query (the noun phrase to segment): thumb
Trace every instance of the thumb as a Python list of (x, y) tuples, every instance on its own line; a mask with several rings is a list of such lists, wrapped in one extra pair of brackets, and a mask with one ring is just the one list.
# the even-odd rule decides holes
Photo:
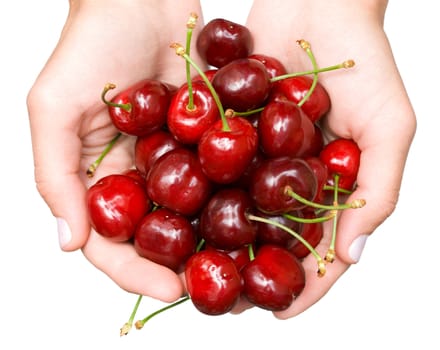
[(74, 116), (69, 116), (65, 110), (60, 110), (59, 106), (63, 106), (62, 102), (56, 100), (56, 91), (49, 91), (40, 86), (35, 85), (29, 93), (27, 101), (30, 123), (35, 170), (35, 178), (38, 191), (57, 220), (60, 248), (66, 251), (76, 250), (83, 246), (87, 240), (90, 230), (84, 197), (86, 189), (79, 176), (80, 152), (81, 143), (76, 131), (77, 127), (70, 121), (75, 120)]

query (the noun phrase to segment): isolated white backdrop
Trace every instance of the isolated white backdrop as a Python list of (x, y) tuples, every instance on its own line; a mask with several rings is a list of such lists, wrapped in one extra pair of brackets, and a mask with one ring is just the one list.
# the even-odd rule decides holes
[[(361, 262), (344, 275), (325, 298), (300, 316), (286, 321), (275, 320), (270, 313), (254, 309), (237, 316), (228, 315), (212, 317), (202, 315), (188, 303), (156, 318), (141, 331), (133, 331), (127, 337), (119, 338), (119, 327), (127, 320), (136, 297), (125, 293), (99, 271), (86, 262), (80, 252), (64, 253), (59, 250), (54, 219), (35, 189), (29, 131), (25, 99), (28, 90), (55, 45), (67, 13), (68, 1), (5, 1), (0, 12), (0, 102), (1, 127), (0, 144), (0, 284), (0, 349), (50, 348), (61, 349), (159, 349), (173, 346), (192, 349), (285, 348), (335, 349), (408, 348), (429, 349), (440, 348), (437, 338), (440, 290), (438, 286), (439, 274), (438, 249), (440, 241), (437, 221), (439, 196), (438, 179), (437, 129), (439, 125), (438, 88), (440, 52), (436, 34), (439, 26), (433, 1), (394, 1), (390, 1), (385, 24), (397, 62), (418, 116), (418, 131), (409, 156), (399, 204), (395, 212), (376, 232), (368, 242)], [(217, 2), (205, 0), (205, 18), (222, 17), (243, 23), (251, 1), (225, 1)], [(156, 301), (145, 299), (139, 312), (139, 318), (162, 305)]]

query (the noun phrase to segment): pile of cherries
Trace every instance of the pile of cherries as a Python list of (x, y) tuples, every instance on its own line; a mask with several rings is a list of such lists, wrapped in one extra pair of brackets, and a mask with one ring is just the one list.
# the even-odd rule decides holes
[[(326, 264), (335, 258), (334, 238), (326, 256), (322, 259), (315, 249), (323, 235), (323, 221), (336, 220), (339, 210), (362, 207), (366, 202), (339, 203), (339, 195), (352, 192), (355, 186), (360, 159), (360, 149), (352, 140), (338, 139), (325, 143), (319, 122), (328, 112), (331, 105), (329, 95), (318, 80), (318, 72), (354, 66), (351, 60), (322, 69), (318, 68), (309, 44), (303, 40), (297, 41), (313, 62), (313, 70), (302, 72), (288, 73), (281, 62), (274, 57), (252, 52), (253, 40), (250, 32), (245, 26), (222, 19), (214, 19), (201, 28), (195, 47), (208, 68), (203, 70), (192, 59), (190, 53), (191, 34), (198, 16), (191, 14), (187, 27), (187, 47), (176, 43), (170, 45), (186, 64), (187, 80), (180, 88), (154, 79), (142, 80), (108, 100), (105, 95), (116, 86), (108, 83), (102, 93), (102, 99), (108, 106), (109, 117), (120, 132), (103, 154), (109, 151), (120, 136), (135, 137), (135, 166), (123, 173), (104, 176), (87, 190), (87, 203), (91, 225), (100, 234), (115, 242), (131, 242), (140, 256), (167, 267), (185, 276), (189, 300), (203, 313), (213, 315), (228, 313), (242, 297), (259, 307), (273, 311), (285, 310), (302, 291), (306, 282), (302, 261), (310, 252), (316, 257), (318, 274), (323, 277)], [(87, 171), (91, 177), (98, 162)]]

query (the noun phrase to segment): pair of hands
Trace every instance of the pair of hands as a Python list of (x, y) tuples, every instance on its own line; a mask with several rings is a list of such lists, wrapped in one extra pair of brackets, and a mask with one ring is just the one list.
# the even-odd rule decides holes
[[(81, 249), (88, 260), (125, 290), (166, 301), (173, 301), (182, 295), (185, 289), (182, 278), (170, 270), (139, 257), (130, 244), (111, 243), (90, 229), (84, 199), (87, 187), (104, 175), (125, 170), (133, 165), (133, 138), (126, 138), (109, 153), (92, 180), (87, 177), (85, 171), (117, 132), (108, 118), (107, 108), (98, 97), (105, 83), (114, 82), (119, 91), (145, 77), (156, 78), (178, 86), (185, 81), (184, 61), (168, 47), (171, 42), (185, 42), (185, 25), (191, 11), (202, 15), (200, 3), (194, 0), (181, 2), (166, 0), (159, 2), (141, 0), (128, 2), (118, 1), (72, 1), (68, 17), (58, 44), (29, 93), (28, 102), (37, 188), (58, 221), (61, 248), (66, 251)], [(383, 29), (383, 23), (387, 2), (382, 0), (338, 0), (330, 3), (324, 0), (265, 1), (255, 0), (246, 23), (254, 37), (254, 52), (267, 54), (279, 58), (290, 72), (310, 69), (308, 58), (296, 43), (297, 38), (310, 41), (319, 65), (332, 65), (350, 58), (355, 59), (356, 67), (346, 72), (331, 72), (320, 75), (320, 80), (329, 92), (332, 103), (330, 114), (324, 119), (324, 132), (327, 137), (337, 136), (355, 139), (362, 152), (357, 188), (352, 198), (365, 198), (368, 204), (361, 210), (344, 211), (339, 222), (336, 261), (330, 266), (324, 278), (316, 277), (316, 261), (311, 258), (304, 261), (307, 277), (306, 288), (289, 309), (275, 314), (280, 318), (292, 317), (307, 309), (323, 296), (350, 265), (358, 261), (367, 237), (393, 212), (397, 202), (405, 162), (416, 127), (415, 117)], [(194, 36), (203, 24), (200, 17)]]

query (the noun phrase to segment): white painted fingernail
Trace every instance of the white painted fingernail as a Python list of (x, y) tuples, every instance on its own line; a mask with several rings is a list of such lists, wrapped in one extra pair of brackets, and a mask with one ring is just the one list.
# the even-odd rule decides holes
[(72, 234), (69, 226), (67, 222), (67, 221), (62, 218), (57, 218), (57, 227), (59, 240), (59, 244), (61, 248), (65, 247), (71, 240), (72, 236)]
[(351, 244), (349, 248), (349, 255), (352, 260), (356, 263), (360, 260), (362, 253), (368, 237), (368, 235), (362, 235), (358, 237), (351, 243)]

